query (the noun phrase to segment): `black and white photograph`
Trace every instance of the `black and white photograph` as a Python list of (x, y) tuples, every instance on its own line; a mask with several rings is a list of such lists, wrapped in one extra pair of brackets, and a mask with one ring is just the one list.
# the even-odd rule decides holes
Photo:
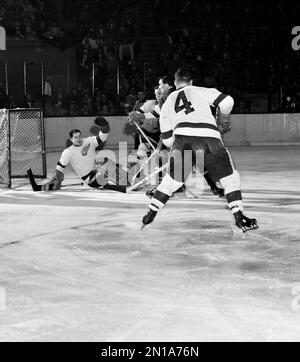
[(97, 360), (173, 357), (187, 359), (200, 358), (200, 342), (300, 342), (300, 4), (289, 1), (219, 0), (0, 0), (0, 342), (97, 342)]

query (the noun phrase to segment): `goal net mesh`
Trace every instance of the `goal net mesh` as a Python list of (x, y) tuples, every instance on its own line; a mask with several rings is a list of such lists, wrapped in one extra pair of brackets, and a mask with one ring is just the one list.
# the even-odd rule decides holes
[(31, 168), (34, 174), (38, 177), (46, 177), (45, 172), (45, 158), (43, 136), (43, 122), (41, 110), (36, 109), (31, 109), (21, 110), (18, 109), (14, 110), (2, 110), (4, 116), (1, 117), (1, 135), (0, 148), (1, 152), (0, 161), (0, 182), (2, 187), (6, 188), (11, 186), (11, 178), (18, 178), (27, 177), (27, 171)]
[(0, 188), (6, 188), (10, 186), (10, 176), (9, 155), (9, 146), (8, 117), (8, 113), (6, 109), (0, 109)]

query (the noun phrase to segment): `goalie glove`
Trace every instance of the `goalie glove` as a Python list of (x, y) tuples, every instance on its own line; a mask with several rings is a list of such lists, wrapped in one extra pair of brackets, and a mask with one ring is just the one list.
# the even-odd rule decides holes
[(106, 134), (110, 132), (110, 126), (106, 119), (102, 117), (97, 117), (94, 121), (95, 124), (99, 127), (100, 127), (101, 132), (104, 134)]
[(61, 188), (62, 183), (64, 179), (64, 173), (56, 169), (54, 174), (48, 183), (45, 185), (44, 186), (48, 185), (49, 186), (49, 190), (52, 191), (60, 190)]
[(134, 111), (129, 114), (128, 119), (130, 125), (134, 124), (134, 122), (139, 123), (137, 124), (143, 125), (145, 119), (145, 115), (139, 112), (135, 111)]
[(56, 168), (55, 173), (53, 176), (47, 183), (42, 185), (38, 185), (35, 180), (34, 176), (31, 169), (30, 168), (27, 172), (32, 188), (34, 192), (45, 191), (54, 191), (59, 190), (61, 189), (61, 185), (64, 178), (64, 174), (58, 170)]
[(221, 134), (222, 135), (223, 135), (231, 131), (230, 114), (222, 114), (221, 112), (217, 112), (216, 117), (217, 126)]

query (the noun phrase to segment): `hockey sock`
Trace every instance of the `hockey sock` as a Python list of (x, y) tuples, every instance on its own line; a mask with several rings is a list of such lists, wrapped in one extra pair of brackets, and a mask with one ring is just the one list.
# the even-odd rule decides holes
[(156, 212), (157, 212), (164, 207), (170, 198), (171, 197), (157, 190), (156, 191), (152, 200), (149, 206), (150, 209)]
[(230, 209), (233, 214), (239, 211), (242, 211), (243, 213), (243, 208), (242, 195), (240, 190), (229, 193), (229, 194), (226, 195), (227, 201)]

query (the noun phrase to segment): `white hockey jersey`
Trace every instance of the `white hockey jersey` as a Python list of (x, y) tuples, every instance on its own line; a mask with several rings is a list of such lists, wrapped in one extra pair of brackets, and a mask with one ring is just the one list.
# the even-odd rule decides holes
[(93, 170), (95, 162), (96, 156), (96, 149), (99, 145), (96, 135), (92, 137), (89, 137), (83, 140), (83, 144), (80, 146), (75, 146), (73, 145), (63, 151), (60, 160), (58, 164), (60, 167), (65, 168), (66, 166), (71, 165), (78, 177), (82, 178), (86, 176)]
[(163, 106), (160, 113), (160, 125), (163, 139), (169, 139), (174, 135), (182, 135), (204, 137), (209, 137), (221, 139), (221, 135), (217, 127), (216, 121), (211, 111), (211, 106), (219, 107), (219, 105), (227, 96), (216, 89), (199, 87), (189, 85), (179, 89), (170, 94)]

